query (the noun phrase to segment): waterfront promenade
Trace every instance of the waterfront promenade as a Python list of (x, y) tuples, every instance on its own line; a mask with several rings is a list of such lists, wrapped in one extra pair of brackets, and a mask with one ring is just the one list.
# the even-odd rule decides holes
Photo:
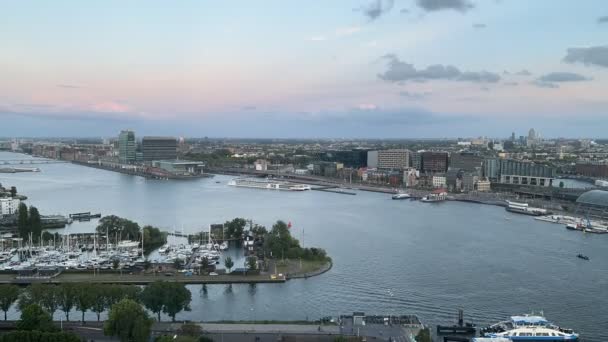
[(284, 283), (287, 278), (281, 277), (271, 278), (269, 274), (253, 275), (219, 275), (215, 276), (201, 275), (194, 275), (188, 276), (181, 274), (175, 274), (167, 277), (164, 273), (152, 274), (131, 274), (125, 273), (121, 275), (116, 273), (106, 274), (102, 273), (94, 274), (92, 272), (72, 273), (64, 273), (52, 278), (18, 278), (13, 274), (0, 274), (0, 284), (11, 284), (28, 285), (34, 283), (61, 284), (62, 283), (82, 283), (91, 282), (109, 284), (123, 284), (144, 285), (152, 283), (156, 281), (168, 281), (189, 284), (230, 284), (275, 283)]

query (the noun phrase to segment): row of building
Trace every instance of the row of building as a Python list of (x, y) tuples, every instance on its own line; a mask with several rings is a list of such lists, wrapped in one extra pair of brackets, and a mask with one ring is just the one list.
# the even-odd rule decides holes
[(138, 152), (138, 146), (134, 132), (130, 130), (124, 130), (120, 132), (118, 139), (118, 150), (120, 164), (133, 164), (137, 162), (149, 162), (161, 160), (173, 160), (177, 159), (177, 139), (174, 137), (161, 137), (143, 136), (141, 143), (141, 147)]

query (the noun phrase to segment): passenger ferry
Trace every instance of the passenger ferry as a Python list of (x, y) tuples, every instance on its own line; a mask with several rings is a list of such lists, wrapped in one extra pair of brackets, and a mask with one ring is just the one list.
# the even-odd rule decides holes
[(273, 181), (268, 179), (242, 178), (237, 178), (228, 182), (228, 185), (232, 186), (274, 190), (298, 191), (302, 191), (311, 190), (311, 187), (309, 185), (301, 184), (295, 184), (287, 182), (281, 181)]
[(392, 199), (395, 200), (410, 199), (411, 197), (411, 195), (407, 193), (404, 193), (400, 192), (393, 195), (392, 194)]
[(525, 315), (521, 316), (512, 316), (509, 321), (500, 322), (481, 330), (481, 335), (485, 338), (478, 338), (473, 340), (473, 342), (484, 342), (513, 341), (541, 342), (574, 341), (579, 341), (579, 335), (575, 333), (570, 329), (561, 328), (547, 321), (545, 317), (537, 315)]

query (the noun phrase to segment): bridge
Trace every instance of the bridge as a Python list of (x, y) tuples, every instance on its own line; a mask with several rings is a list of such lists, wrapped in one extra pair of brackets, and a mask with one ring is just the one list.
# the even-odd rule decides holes
[(46, 164), (68, 163), (69, 161), (60, 160), (44, 159), (16, 159), (12, 160), (0, 160), (0, 166), (5, 165), (25, 165)]

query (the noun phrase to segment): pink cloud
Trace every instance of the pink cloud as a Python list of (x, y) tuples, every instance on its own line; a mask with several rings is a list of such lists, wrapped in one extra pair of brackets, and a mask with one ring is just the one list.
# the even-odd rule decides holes
[(130, 106), (117, 102), (107, 101), (105, 102), (101, 102), (91, 105), (91, 110), (95, 112), (110, 113), (124, 113), (132, 111), (132, 109)]

